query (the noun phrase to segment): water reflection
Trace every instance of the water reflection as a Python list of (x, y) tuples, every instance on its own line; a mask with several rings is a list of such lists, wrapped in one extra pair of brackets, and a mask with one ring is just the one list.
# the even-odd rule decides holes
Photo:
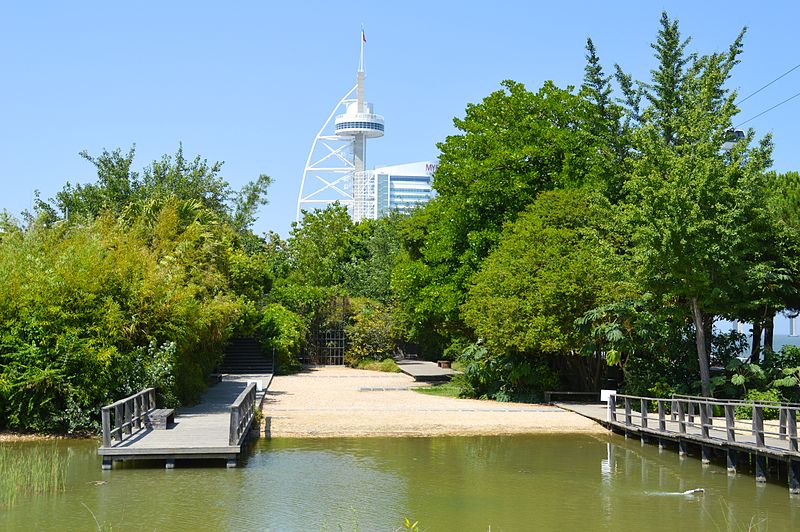
[[(678, 454), (617, 436), (544, 435), (499, 437), (276, 440), (259, 442), (238, 470), (206, 465), (165, 470), (161, 464), (130, 466), (103, 472), (96, 454), (96, 442), (59, 442), (71, 455), (66, 492), (58, 496), (24, 497), (16, 506), (0, 510), (0, 530), (54, 530), (95, 528), (95, 517), (101, 527), (119, 530), (220, 530), (263, 529), (288, 530), (395, 530), (406, 516), (418, 520), (426, 530), (612, 529), (617, 530), (731, 529), (748, 528), (778, 530), (800, 528), (797, 498), (790, 498), (784, 484), (757, 486), (750, 475), (728, 476), (725, 468), (715, 464), (704, 468), (696, 458), (678, 459)], [(704, 495), (683, 496), (678, 493), (694, 488), (705, 488)]]

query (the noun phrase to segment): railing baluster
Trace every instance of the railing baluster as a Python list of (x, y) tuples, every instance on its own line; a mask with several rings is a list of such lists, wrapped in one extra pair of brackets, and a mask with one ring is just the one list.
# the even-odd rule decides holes
[(787, 409), (782, 406), (779, 409), (779, 440), (786, 440), (787, 424)]
[(787, 430), (789, 441), (789, 450), (796, 453), (798, 452), (798, 443), (797, 420), (797, 409), (793, 408), (787, 408)]
[(141, 428), (141, 419), (142, 414), (141, 403), (141, 396), (137, 394), (134, 398), (134, 415), (135, 425), (137, 429)]
[(631, 422), (631, 401), (629, 397), (625, 397), (624, 399), (625, 413), (625, 425), (629, 427), (632, 423)]
[(735, 405), (731, 404), (726, 404), (724, 407), (725, 411), (727, 442), (735, 442)]
[(122, 441), (123, 437), (122, 430), (122, 417), (123, 419), (122, 410), (122, 404), (117, 404), (114, 408), (114, 422), (116, 438), (118, 441)]
[(640, 414), (641, 424), (642, 428), (648, 428), (648, 401), (645, 399), (640, 399)]
[(685, 408), (683, 400), (678, 400), (678, 415), (679, 433), (684, 434), (686, 433), (686, 429)]
[(607, 409), (608, 420), (612, 422), (617, 422), (616, 413), (616, 394), (611, 394), (608, 396)]
[(101, 411), (102, 424), (103, 440), (103, 447), (110, 447), (111, 443), (111, 421), (110, 419), (111, 415), (109, 407), (103, 407)]
[(660, 399), (658, 401), (658, 421), (659, 431), (666, 432), (665, 406), (664, 401)]
[(707, 405), (700, 402), (699, 407), (701, 422), (701, 436), (705, 439), (709, 439), (709, 419)]
[(762, 449), (765, 445), (763, 411), (763, 407), (758, 405), (753, 405), (753, 423), (754, 433), (756, 441), (756, 446)]

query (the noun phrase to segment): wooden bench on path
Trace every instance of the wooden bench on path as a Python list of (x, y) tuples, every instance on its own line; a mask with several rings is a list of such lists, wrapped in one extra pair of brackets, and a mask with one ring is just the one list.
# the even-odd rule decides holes
[(157, 430), (163, 430), (168, 428), (170, 423), (174, 423), (175, 409), (155, 409), (147, 413), (145, 419), (145, 425), (149, 428)]

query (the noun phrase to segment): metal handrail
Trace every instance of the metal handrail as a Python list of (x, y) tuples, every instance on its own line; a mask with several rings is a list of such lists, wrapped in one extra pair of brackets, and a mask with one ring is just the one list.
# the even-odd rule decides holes
[[(155, 388), (147, 388), (135, 394), (105, 406), (101, 407), (101, 416), (103, 439), (103, 447), (110, 447), (112, 439), (120, 442), (133, 433), (133, 428), (141, 429), (146, 416), (155, 409), (156, 401)], [(112, 429), (112, 413), (114, 426)]]

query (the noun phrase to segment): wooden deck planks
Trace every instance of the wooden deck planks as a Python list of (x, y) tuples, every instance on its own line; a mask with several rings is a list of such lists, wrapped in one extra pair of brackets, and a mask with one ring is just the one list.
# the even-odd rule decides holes
[(234, 458), (241, 452), (242, 446), (229, 446), (230, 422), (230, 406), (251, 380), (258, 380), (262, 382), (263, 390), (257, 394), (257, 405), (261, 404), (266, 390), (273, 377), (269, 375), (241, 375), (234, 377), (229, 377), (209, 388), (198, 405), (177, 409), (174, 423), (166, 430), (157, 430), (144, 428), (137, 430), (121, 442), (113, 441), (109, 447), (101, 446), (98, 450), (98, 454), (109, 459), (137, 459), (156, 458), (160, 459), (189, 458)]
[(406, 359), (397, 361), (399, 367), (402, 372), (414, 378), (415, 381), (426, 382), (447, 381), (454, 375), (459, 373), (449, 368), (441, 368), (434, 362), (419, 360), (410, 360)]

